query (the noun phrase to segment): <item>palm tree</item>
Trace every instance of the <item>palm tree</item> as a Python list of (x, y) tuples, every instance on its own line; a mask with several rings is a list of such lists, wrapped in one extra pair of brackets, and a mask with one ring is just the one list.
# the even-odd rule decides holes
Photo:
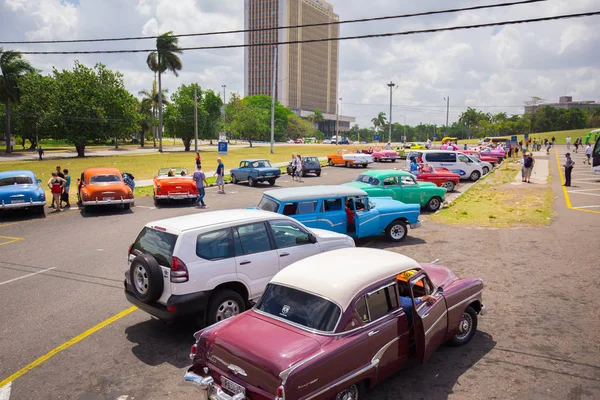
[(3, 48), (0, 48), (0, 101), (5, 105), (6, 143), (6, 152), (11, 154), (11, 150), (10, 107), (10, 103), (18, 104), (20, 101), (20, 90), (18, 84), (19, 77), (27, 72), (33, 72), (34, 68), (30, 65), (28, 61), (24, 60), (19, 52), (11, 51), (3, 51)]
[(386, 114), (383, 112), (379, 112), (378, 116), (372, 119), (371, 122), (372, 122), (374, 126), (376, 131), (380, 128), (386, 125), (387, 120), (386, 118)]
[(178, 38), (173, 36), (173, 32), (169, 31), (157, 37), (156, 45), (157, 50), (150, 53), (147, 58), (147, 64), (151, 71), (158, 72), (158, 109), (159, 123), (158, 127), (159, 145), (159, 151), (162, 152), (162, 139), (163, 117), (163, 108), (162, 91), (161, 74), (167, 71), (171, 71), (176, 76), (178, 76), (178, 71), (182, 69), (182, 62), (177, 54), (181, 54), (182, 50), (178, 45)]
[(321, 110), (319, 109), (315, 109), (312, 114), (308, 115), (307, 120), (312, 123), (314, 128), (318, 128), (318, 124), (324, 121), (324, 118)]
[(468, 106), (468, 109), (459, 116), (459, 121), (462, 125), (466, 125), (468, 129), (468, 138), (471, 139), (471, 127), (478, 124), (481, 118), (481, 114), (474, 109)]
[[(153, 147), (156, 148), (156, 135), (157, 127), (155, 122), (157, 117), (156, 115), (159, 107), (159, 98), (156, 80), (153, 82), (152, 91), (143, 90), (138, 92), (139, 95), (144, 96), (142, 101), (147, 100), (151, 103), (151, 123), (153, 139)], [(162, 102), (168, 105), (170, 103), (165, 94), (169, 92), (166, 88), (162, 90)]]

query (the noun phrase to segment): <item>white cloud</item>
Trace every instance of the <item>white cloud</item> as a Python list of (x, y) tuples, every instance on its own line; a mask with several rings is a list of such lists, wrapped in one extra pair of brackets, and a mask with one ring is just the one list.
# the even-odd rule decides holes
[[(451, 97), (450, 121), (454, 121), (467, 106), (480, 107), (490, 112), (522, 113), (522, 102), (534, 94), (553, 102), (566, 93), (582, 100), (600, 100), (600, 54), (597, 50), (597, 33), (600, 27), (600, 16), (578, 19), (470, 30), (340, 42), (340, 95), (343, 99), (342, 113), (356, 116), (360, 124), (365, 125), (380, 111), (389, 112), (389, 89), (386, 85), (391, 79), (398, 85), (394, 93), (394, 119), (415, 124), (421, 122), (445, 123), (445, 97)], [(0, 39), (5, 40), (62, 39), (155, 35), (168, 30), (183, 33), (236, 29), (243, 28), (243, 1), (189, 0), (87, 0), (83, 1), (51, 0), (0, 0)], [(341, 36), (408, 30), (536, 17), (596, 10), (597, 0), (553, 0), (532, 5), (341, 26)], [(243, 49), (186, 52), (182, 56), (183, 68), (179, 78), (167, 73), (162, 83), (173, 92), (179, 84), (197, 81), (203, 87), (219, 91), (225, 83), (229, 92), (243, 92)], [(50, 73), (52, 66), (71, 69), (75, 58), (89, 65), (101, 62), (124, 73), (126, 86), (136, 95), (139, 90), (150, 88), (153, 76), (146, 66), (146, 53), (135, 54), (59, 56), (26, 56), (36, 67)], [(330, 0), (342, 20), (475, 5), (480, 3), (476, 0), (431, 0), (427, 2), (404, 0)], [(103, 43), (2, 46), (22, 50), (153, 48), (154, 40)], [(182, 47), (243, 43), (243, 35), (221, 35), (210, 37), (187, 37), (180, 40)]]

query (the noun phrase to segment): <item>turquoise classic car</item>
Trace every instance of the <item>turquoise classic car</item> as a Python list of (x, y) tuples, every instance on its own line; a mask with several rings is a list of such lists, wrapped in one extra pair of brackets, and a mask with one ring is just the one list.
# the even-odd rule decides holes
[(317, 186), (279, 189), (266, 191), (259, 203), (257, 208), (290, 216), (311, 228), (318, 228), (346, 234), (354, 238), (372, 237), (385, 233), (388, 239), (392, 241), (402, 241), (407, 235), (409, 225), (412, 229), (420, 227), (419, 217), (421, 208), (417, 205), (402, 203), (391, 198), (372, 198), (363, 190), (342, 185), (323, 185)]
[(28, 170), (12, 170), (0, 172), (0, 210), (5, 210), (21, 208), (27, 208), (40, 214), (44, 214), (44, 208), (46, 201), (44, 189), (40, 186), (41, 180), (37, 179), (34, 173)]
[(436, 186), (434, 183), (417, 181), (416, 177), (409, 172), (398, 170), (374, 170), (360, 174), (355, 181), (345, 184), (350, 187), (361, 189), (368, 193), (370, 197), (374, 198), (383, 197), (389, 197), (407, 204), (417, 204), (431, 211), (437, 211), (441, 206), (445, 200), (446, 188)]

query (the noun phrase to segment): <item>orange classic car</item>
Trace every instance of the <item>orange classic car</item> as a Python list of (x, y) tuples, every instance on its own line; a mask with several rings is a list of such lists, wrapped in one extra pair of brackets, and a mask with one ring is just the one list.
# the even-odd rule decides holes
[(357, 166), (368, 167), (366, 166), (374, 161), (370, 154), (363, 154), (359, 152), (358, 153), (345, 150), (340, 150), (336, 152), (338, 153), (327, 155), (328, 165), (332, 166), (337, 165), (343, 165), (347, 167)]
[(188, 175), (188, 170), (185, 168), (161, 168), (153, 179), (154, 189), (154, 201), (157, 205), (160, 201), (179, 200), (188, 199), (193, 202), (198, 196), (198, 191), (196, 184), (191, 175)]
[(130, 187), (125, 184), (121, 172), (114, 168), (88, 168), (81, 174), (81, 178), (78, 181), (78, 203), (86, 210), (89, 206), (110, 205), (121, 205), (128, 210), (134, 201), (133, 193)]

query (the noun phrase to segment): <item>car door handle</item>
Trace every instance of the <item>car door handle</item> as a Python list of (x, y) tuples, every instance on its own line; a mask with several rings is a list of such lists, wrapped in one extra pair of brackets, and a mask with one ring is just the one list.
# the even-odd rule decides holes
[(368, 333), (369, 338), (370, 337), (375, 335), (379, 333), (379, 331), (377, 330), (373, 331), (372, 331)]
[(285, 257), (291, 255), (288, 253), (282, 253), (281, 252), (280, 257)]
[(421, 315), (421, 319), (424, 319), (428, 317), (429, 315), (429, 313), (424, 314), (422, 317)]
[(250, 261), (243, 261), (239, 263), (241, 264), (239, 265), (244, 265), (249, 264), (252, 262)]

